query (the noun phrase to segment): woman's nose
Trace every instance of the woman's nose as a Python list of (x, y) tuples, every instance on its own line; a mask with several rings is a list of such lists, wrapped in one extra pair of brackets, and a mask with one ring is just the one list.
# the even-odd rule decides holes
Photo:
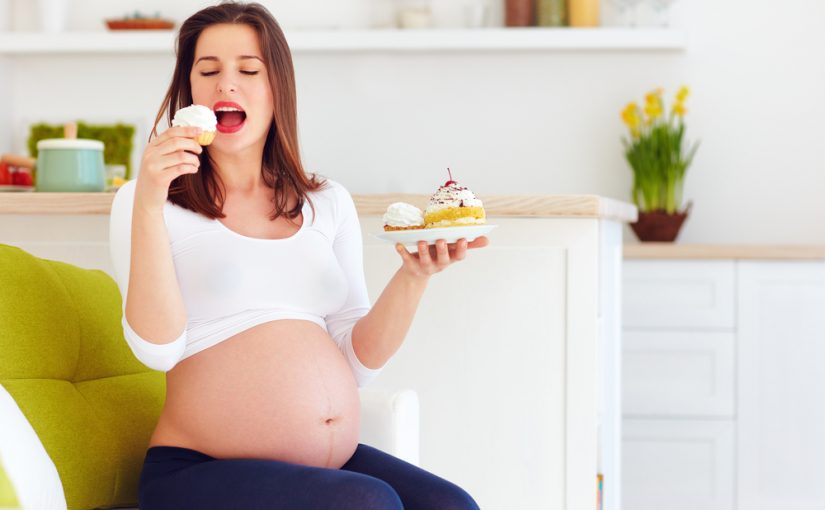
[(230, 81), (226, 80), (222, 80), (218, 82), (218, 91), (221, 93), (231, 92), (235, 92), (236, 88), (235, 84)]

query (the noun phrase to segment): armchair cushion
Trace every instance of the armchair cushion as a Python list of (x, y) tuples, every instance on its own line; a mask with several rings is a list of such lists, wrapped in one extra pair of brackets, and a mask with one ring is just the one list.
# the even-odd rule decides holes
[[(137, 499), (137, 484), (145, 450), (163, 405), (165, 393), (165, 374), (148, 369), (134, 357), (125, 342), (121, 327), (121, 297), (115, 281), (103, 271), (83, 269), (66, 263), (41, 259), (15, 247), (0, 245), (0, 352), (0, 401), (6, 405), (1, 416), (15, 423), (3, 425), (0, 458), (20, 500), (33, 497), (32, 487), (19, 487), (21, 465), (31, 468), (33, 463), (8, 453), (10, 447), (19, 454), (26, 441), (37, 444), (24, 453), (41, 460), (37, 465), (51, 465), (58, 475), (57, 486), (63, 490), (63, 508), (94, 508), (134, 503)], [(53, 501), (58, 495), (41, 490), (36, 501)], [(26, 436), (25, 426), (30, 426), (36, 439)], [(37, 445), (44, 455), (37, 456)], [(14, 407), (20, 413), (15, 420)], [(27, 475), (21, 481), (33, 481)]]

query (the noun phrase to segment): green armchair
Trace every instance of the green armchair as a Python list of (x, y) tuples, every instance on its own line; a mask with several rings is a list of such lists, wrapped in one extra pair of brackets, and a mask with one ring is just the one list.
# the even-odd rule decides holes
[(25, 499), (27, 507), (85, 509), (136, 505), (138, 480), (148, 442), (161, 411), (165, 396), (165, 374), (147, 368), (134, 357), (123, 337), (121, 322), (121, 297), (115, 281), (103, 271), (84, 269), (65, 263), (38, 258), (16, 247), (0, 245), (0, 452), (0, 506), (15, 506)]

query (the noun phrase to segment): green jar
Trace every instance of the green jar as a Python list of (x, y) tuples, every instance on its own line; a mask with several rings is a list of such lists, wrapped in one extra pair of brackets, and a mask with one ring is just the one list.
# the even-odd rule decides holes
[(103, 153), (104, 145), (101, 141), (86, 139), (48, 139), (37, 142), (38, 154), (36, 168), (35, 191), (42, 192), (100, 192), (105, 190), (105, 173)]
[(566, 0), (537, 0), (536, 8), (537, 12), (537, 25), (547, 27), (558, 27), (567, 26), (567, 9)]

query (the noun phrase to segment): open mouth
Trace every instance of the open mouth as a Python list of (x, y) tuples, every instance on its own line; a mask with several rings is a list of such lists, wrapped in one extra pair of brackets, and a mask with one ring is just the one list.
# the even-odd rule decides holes
[(215, 104), (214, 110), (217, 120), (217, 130), (222, 133), (233, 133), (239, 131), (245, 123), (246, 118), (246, 114), (242, 107), (236, 103), (222, 101)]

